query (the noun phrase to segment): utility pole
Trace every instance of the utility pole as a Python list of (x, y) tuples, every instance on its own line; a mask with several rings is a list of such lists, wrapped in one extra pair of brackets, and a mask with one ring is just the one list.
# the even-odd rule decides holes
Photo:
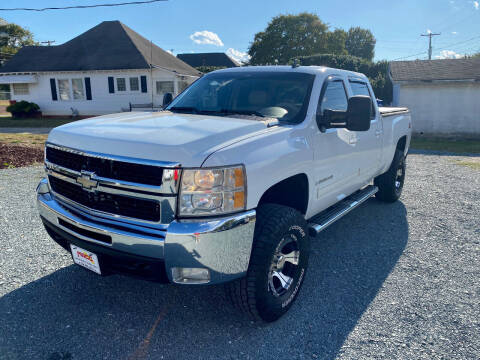
[(46, 45), (51, 46), (52, 43), (55, 43), (55, 40), (46, 40), (48, 41), (43, 41), (40, 43), (44, 44), (48, 44)]
[(424, 36), (429, 37), (429, 47), (428, 52), (429, 56), (429, 60), (431, 60), (432, 56), (432, 37), (435, 36), (441, 35), (441, 33), (434, 33), (430, 32), (426, 34), (421, 34), (421, 36)]

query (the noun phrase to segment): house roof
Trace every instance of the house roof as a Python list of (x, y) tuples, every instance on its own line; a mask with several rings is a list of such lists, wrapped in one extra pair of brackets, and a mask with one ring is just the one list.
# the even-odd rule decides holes
[(480, 58), (471, 58), (467, 59), (453, 59), (431, 60), (399, 61), (394, 61), (390, 63), (390, 73), (393, 81), (421, 81), (444, 80), (467, 80), (476, 79), (480, 80)]
[(199, 76), (201, 73), (179, 59), (155, 45), (119, 21), (105, 21), (60, 46), (29, 46), (21, 48), (15, 56), (0, 68), (1, 73), (48, 71), (70, 71), (103, 70), (146, 69), (150, 68), (150, 64), (176, 72), (180, 74)]
[(190, 53), (178, 54), (177, 57), (188, 64), (193, 67), (207, 66), (224, 67), (237, 67), (242, 65), (224, 53), (218, 52), (220, 53)]

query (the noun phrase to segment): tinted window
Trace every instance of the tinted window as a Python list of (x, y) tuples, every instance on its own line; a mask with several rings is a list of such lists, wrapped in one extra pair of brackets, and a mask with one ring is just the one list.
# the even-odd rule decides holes
[(362, 95), (370, 97), (372, 101), (372, 119), (375, 119), (375, 108), (373, 102), (376, 99), (373, 99), (368, 88), (367, 84), (362, 82), (350, 81), (350, 85), (354, 96), (358, 95)]
[(188, 112), (223, 116), (228, 115), (242, 114), (246, 116), (253, 115), (277, 118), (281, 121), (296, 123), (303, 121), (308, 106), (314, 75), (296, 72), (233, 71), (207, 74), (194, 83), (184, 92), (173, 101), (168, 110), (179, 112)]
[(334, 80), (328, 82), (323, 96), (319, 105), (317, 109), (317, 113), (322, 114), (325, 109), (334, 110), (339, 110), (346, 111), (348, 107), (348, 101), (343, 82), (342, 80)]

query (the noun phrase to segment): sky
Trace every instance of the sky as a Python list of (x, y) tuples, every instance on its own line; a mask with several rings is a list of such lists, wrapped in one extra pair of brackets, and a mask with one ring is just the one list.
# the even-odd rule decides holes
[[(317, 14), (331, 29), (340, 28), (347, 30), (351, 27), (358, 26), (371, 30), (377, 40), (375, 51), (375, 60), (410, 60), (427, 58), (428, 38), (419, 35), (431, 32), (442, 34), (433, 38), (433, 58), (462, 57), (466, 54), (480, 52), (480, 0), (371, 0), (367, 1), (349, 0), (253, 0), (232, 1), (226, 0), (169, 0), (151, 4), (89, 9), (55, 10), (41, 12), (25, 11), (0, 11), (0, 18), (20, 25), (32, 31), (37, 41), (55, 40), (55, 46), (67, 41), (105, 20), (119, 20), (159, 46), (174, 53), (225, 52), (238, 60), (245, 60), (247, 51), (256, 33), (264, 30), (273, 17), (283, 14), (297, 14), (304, 11)], [(1, 0), (0, 8), (12, 8), (25, 7), (34, 8), (126, 2), (132, 0)]]

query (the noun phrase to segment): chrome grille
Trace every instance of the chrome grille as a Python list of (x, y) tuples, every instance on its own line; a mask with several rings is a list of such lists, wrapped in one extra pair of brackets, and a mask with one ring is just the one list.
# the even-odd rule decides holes
[(66, 204), (75, 206), (104, 220), (109, 218), (116, 221), (124, 221), (132, 223), (166, 224), (173, 220), (178, 186), (179, 172), (179, 164), (121, 157), (81, 151), (47, 143), (45, 154), (45, 164), (49, 182), (53, 195)]
[(111, 194), (99, 191), (94, 192), (85, 190), (74, 184), (50, 175), (49, 182), (52, 190), (56, 193), (83, 206), (99, 211), (108, 213), (121, 215), (126, 217), (135, 218), (155, 222), (160, 221), (160, 205), (159, 201), (138, 198), (121, 195)]
[(97, 176), (102, 177), (155, 186), (160, 186), (162, 183), (163, 168), (156, 166), (147, 165), (118, 161), (106, 158), (90, 156), (62, 150), (52, 147), (46, 147), (46, 160), (51, 163), (66, 168), (80, 172), (85, 171), (94, 172)]

